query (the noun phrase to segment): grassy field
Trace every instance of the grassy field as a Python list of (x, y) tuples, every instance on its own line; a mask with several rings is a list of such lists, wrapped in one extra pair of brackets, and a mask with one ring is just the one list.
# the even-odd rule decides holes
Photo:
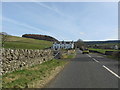
[(9, 48), (16, 49), (14, 48), (21, 49), (42, 49), (47, 48), (52, 46), (52, 42), (48, 41), (40, 40), (33, 39), (20, 37), (14, 36), (9, 36), (8, 35), (7, 40), (5, 43), (4, 48)]
[(106, 49), (99, 49), (93, 48), (89, 48), (89, 50), (92, 50), (97, 51), (101, 53), (105, 54), (106, 51), (118, 51), (118, 50)]
[(3, 85), (2, 83), (3, 88), (26, 88), (24, 87), (28, 88), (31, 87), (35, 88), (37, 86), (33, 86), (41, 80), (44, 80), (44, 78), (49, 76), (51, 75), (51, 71), (55, 69), (56, 67), (65, 65), (67, 63), (66, 61), (53, 59), (53, 60), (48, 61), (43, 63), (39, 65), (36, 65), (26, 69), (20, 70), (7, 74), (2, 77), (3, 79)]

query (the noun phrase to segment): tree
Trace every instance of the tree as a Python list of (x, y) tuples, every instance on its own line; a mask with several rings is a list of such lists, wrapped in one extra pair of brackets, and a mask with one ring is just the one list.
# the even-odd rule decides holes
[(8, 35), (3, 35), (2, 33), (1, 37), (2, 47), (4, 47), (5, 43), (8, 39)]
[(82, 50), (85, 49), (85, 43), (82, 41), (84, 40), (78, 39), (76, 43), (76, 47)]

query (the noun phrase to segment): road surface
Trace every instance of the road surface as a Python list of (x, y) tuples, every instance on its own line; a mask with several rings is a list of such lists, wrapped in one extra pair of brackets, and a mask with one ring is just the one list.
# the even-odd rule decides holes
[(77, 52), (76, 58), (72, 60), (71, 60), (70, 64), (67, 65), (60, 73), (47, 87), (50, 88), (118, 88), (118, 81), (120, 78), (118, 75), (118, 61), (110, 59), (104, 57), (99, 55), (100, 54), (81, 54), (81, 52), (79, 49)]

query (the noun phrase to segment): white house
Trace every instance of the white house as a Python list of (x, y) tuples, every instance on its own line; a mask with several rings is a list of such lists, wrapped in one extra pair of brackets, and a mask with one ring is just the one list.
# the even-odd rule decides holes
[(114, 49), (118, 50), (119, 49), (118, 45), (114, 45), (110, 47), (112, 48), (110, 49)]
[(56, 42), (53, 43), (53, 47), (52, 48), (56, 50), (63, 48), (64, 49), (73, 49), (74, 47), (74, 42), (73, 41), (69, 42), (63, 41), (58, 43)]
[(118, 45), (116, 45), (115, 44), (114, 49), (118, 50)]

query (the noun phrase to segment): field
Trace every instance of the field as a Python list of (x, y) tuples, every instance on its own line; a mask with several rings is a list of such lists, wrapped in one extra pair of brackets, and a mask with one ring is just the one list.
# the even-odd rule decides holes
[(99, 49), (93, 48), (89, 48), (89, 50), (92, 50), (97, 51), (101, 53), (105, 54), (106, 51), (117, 51), (119, 50), (107, 49)]
[(111, 58), (116, 60), (120, 60), (120, 53), (119, 55), (120, 50), (116, 50), (108, 49), (101, 49), (89, 48), (89, 50), (91, 50), (99, 52), (103, 54), (105, 54), (106, 50), (107, 51), (119, 51), (115, 53), (115, 52), (111, 55), (107, 55), (106, 57)]
[(4, 49), (5, 48), (17, 49), (15, 48), (20, 49), (43, 49), (48, 48), (52, 46), (52, 42), (49, 41), (39, 40), (28, 38), (19, 37), (15, 36), (7, 36), (7, 39), (4, 45)]

